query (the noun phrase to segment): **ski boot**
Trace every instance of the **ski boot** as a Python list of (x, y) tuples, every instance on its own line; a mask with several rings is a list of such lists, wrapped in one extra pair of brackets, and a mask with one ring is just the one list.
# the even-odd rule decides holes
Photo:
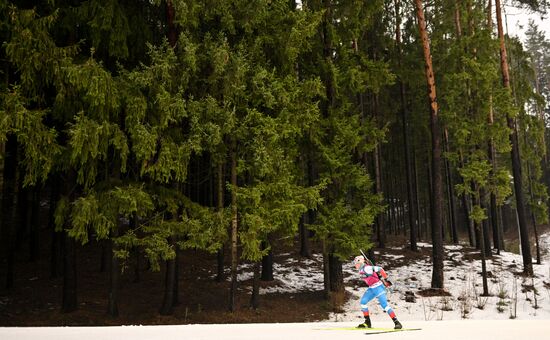
[(394, 318), (391, 320), (393, 320), (395, 325), (394, 328), (395, 329), (402, 329), (403, 327), (401, 323), (396, 319), (398, 318)]
[(371, 328), (372, 326), (370, 318), (370, 316), (365, 316), (365, 321), (357, 326), (357, 328)]

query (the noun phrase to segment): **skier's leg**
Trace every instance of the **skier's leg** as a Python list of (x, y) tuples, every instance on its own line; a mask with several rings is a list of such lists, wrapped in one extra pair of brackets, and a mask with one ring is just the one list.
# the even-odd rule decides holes
[(398, 321), (394, 311), (393, 310), (389, 305), (387, 301), (387, 297), (385, 293), (386, 292), (384, 292), (377, 297), (378, 300), (380, 305), (384, 310), (392, 319), (393, 320), (395, 325), (394, 329), (401, 329), (402, 327), (401, 323)]
[(377, 298), (380, 305), (384, 310), (392, 319), (395, 318), (395, 313), (392, 308), (388, 305), (387, 298), (385, 293), (382, 294), (377, 297)]
[(375, 295), (374, 295), (372, 290), (371, 289), (367, 289), (363, 295), (360, 301), (361, 310), (363, 314), (364, 319), (365, 319), (364, 323), (363, 323), (357, 326), (360, 328), (371, 328), (372, 324), (371, 323), (368, 307), (368, 302), (374, 299)]

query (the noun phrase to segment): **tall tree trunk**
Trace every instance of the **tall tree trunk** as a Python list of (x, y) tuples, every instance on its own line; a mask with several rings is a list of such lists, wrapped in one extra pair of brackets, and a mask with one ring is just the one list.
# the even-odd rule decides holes
[[(220, 161), (217, 166), (217, 210), (219, 217), (220, 223), (223, 223), (224, 193), (224, 188), (223, 184), (224, 180), (223, 164), (224, 163)], [(217, 253), (217, 271), (216, 282), (222, 282), (225, 280), (224, 265), (224, 248), (223, 243), (221, 247)]]
[[(521, 170), (521, 159), (519, 151), (519, 143), (515, 119), (508, 114), (507, 117), (507, 124), (510, 130), (510, 141), (512, 148), (511, 153), (516, 203), (520, 233), (523, 262), (524, 268), (523, 270), (526, 275), (533, 276), (533, 271), (530, 241), (527, 226), (525, 208), (525, 201), (522, 189), (523, 185)], [(497, 17), (497, 25), (500, 44), (500, 52), (502, 79), (503, 85), (505, 89), (510, 90), (510, 81), (509, 72), (502, 20), (501, 7), (500, 0), (495, 0), (495, 4)]]
[[(479, 246), (481, 256), (482, 272), (482, 277), (483, 291), (482, 296), (489, 296), (487, 278), (486, 261), (485, 250), (486, 246), (484, 234), (484, 228), (481, 223), (477, 222), (475, 224), (478, 231), (480, 235), (479, 240), (480, 248)], [(479, 190), (476, 190), (476, 194), (475, 199), (477, 205), (481, 206), (482, 202), (480, 198), (480, 194)]]
[[(486, 267), (486, 255), (487, 237), (485, 237), (486, 223), (482, 223), (475, 221), (475, 229), (479, 236), (478, 238), (478, 243), (481, 257), (482, 271), (482, 275), (483, 291), (482, 296), (488, 296), (487, 272)], [(472, 196), (473, 202), (478, 206), (484, 208), (483, 193), (476, 185), (472, 184), (471, 186), (474, 193)]]
[(492, 0), (488, 0), (487, 5), (487, 26), (490, 31), (492, 31), (493, 27), (492, 7)]
[(426, 24), (422, 2), (421, 0), (415, 0), (416, 11), (421, 39), (422, 40), (425, 64), (426, 77), (428, 88), (428, 94), (430, 105), (430, 118), (432, 146), (432, 157), (433, 195), (432, 193), (433, 201), (431, 215), (432, 224), (433, 260), (433, 268), (431, 286), (433, 288), (444, 288), (443, 261), (444, 254), (443, 250), (442, 227), (442, 211), (443, 207), (442, 200), (443, 196), (441, 162), (441, 140), (439, 122), (435, 80), (432, 65), (430, 46), (426, 29)]
[[(162, 305), (159, 312), (162, 315), (172, 315), (173, 311), (174, 293), (175, 272), (176, 262), (176, 258), (169, 260), (165, 261), (166, 265), (165, 276), (165, 285), (163, 301)], [(169, 244), (173, 245), (172, 237), (169, 237)]]
[(118, 230), (114, 229), (111, 231), (109, 255), (110, 259), (110, 281), (108, 303), (108, 315), (112, 317), (117, 317), (119, 313), (118, 310), (118, 301), (120, 281), (120, 270), (119, 259), (114, 254), (118, 247), (114, 241), (118, 235)]
[[(533, 226), (535, 235), (536, 249), (536, 263), (541, 265), (541, 256), (539, 244), (538, 229), (537, 231), (536, 219), (532, 210), (531, 214), (533, 222)], [(545, 147), (544, 154), (541, 161), (542, 168), (542, 172), (543, 176), (547, 172), (548, 166), (547, 167), (548, 161), (546, 149), (546, 143), (545, 133), (542, 134), (542, 143)], [(535, 90), (538, 95), (542, 96), (540, 89), (539, 70), (536, 64), (533, 63), (534, 76), (535, 80)], [(537, 102), (537, 117), (542, 123), (546, 131), (546, 124), (544, 116), (543, 105)], [(528, 163), (528, 170), (529, 188), (531, 199), (533, 199), (532, 181), (530, 167)], [(549, 178), (542, 178), (547, 187), (547, 191), (550, 187), (549, 182)], [(550, 208), (550, 199), (547, 199), (547, 208)], [(524, 131), (524, 138), (527, 139), (527, 133), (528, 132)]]
[(330, 253), (328, 257), (329, 259), (330, 281), (330, 292), (340, 292), (344, 291), (342, 263), (337, 256), (332, 253)]
[(16, 136), (9, 134), (5, 146), (2, 195), (2, 217), (0, 221), (2, 241), (3, 255), (6, 260), (6, 267), (5, 286), (9, 289), (13, 288), (14, 278), (14, 254), (15, 250), (14, 246), (15, 220), (15, 201), (17, 169), (17, 157), (18, 145)]
[[(537, 225), (535, 214), (532, 207), (530, 210), (531, 219), (533, 227), (535, 239), (536, 253), (536, 264), (541, 264), (541, 255)], [(527, 173), (529, 193), (532, 203), (535, 199), (532, 185), (531, 168), (529, 162), (528, 161), (527, 168)], [(523, 131), (524, 135), (524, 141), (527, 146), (527, 131)]]
[[(332, 37), (330, 31), (330, 25), (332, 25), (332, 7), (331, 0), (323, 0), (323, 5), (324, 13), (323, 20), (321, 25), (322, 31), (323, 53), (325, 74), (323, 76), (323, 82), (325, 86), (326, 99), (323, 103), (321, 111), (323, 118), (328, 118), (334, 103), (334, 81), (332, 72), (333, 66), (333, 56)], [(328, 300), (331, 294), (331, 274), (329, 256), (329, 252), (327, 248), (328, 239), (323, 239), (322, 242), (324, 282), (324, 297)]]
[(60, 199), (60, 192), (59, 188), (61, 184), (59, 179), (59, 175), (53, 174), (51, 177), (51, 188), (49, 204), (48, 219), (48, 228), (51, 232), (52, 238), (51, 244), (50, 271), (50, 278), (56, 278), (63, 272), (61, 271), (62, 265), (62, 232), (56, 231), (55, 220), (55, 211), (57, 207), (57, 204)]
[(326, 119), (327, 118), (333, 105), (335, 88), (334, 90), (334, 81), (332, 72), (333, 56), (332, 38), (329, 27), (332, 23), (332, 7), (331, 0), (323, 0), (324, 14), (322, 25), (323, 56), (326, 64), (325, 67), (327, 73), (324, 76), (324, 81), (326, 96), (326, 101), (322, 113)]
[(176, 255), (174, 261), (174, 274), (173, 291), (174, 291), (172, 299), (172, 303), (173, 307), (178, 306), (180, 303), (179, 289), (180, 277), (180, 270), (179, 270), (181, 258), (181, 252), (180, 250), (176, 248), (175, 251)]
[[(457, 226), (456, 215), (456, 202), (455, 195), (453, 178), (450, 163), (448, 159), (445, 159), (445, 170), (446, 174), (448, 191), (449, 217), (451, 230), (450, 231), (452, 242), (457, 245), (459, 241), (458, 238)], [(449, 152), (449, 145), (448, 132), (446, 128), (444, 134), (444, 147), (446, 152)]]
[[(264, 281), (272, 281), (274, 280), (273, 273), (273, 253), (272, 249), (270, 249), (268, 254), (262, 257), (261, 266), (261, 280)], [(262, 245), (263, 250), (264, 249), (268, 246), (267, 242), (264, 241)]]
[[(69, 219), (67, 218), (63, 227), (63, 239), (62, 243), (63, 247), (63, 278), (62, 301), (62, 313), (68, 313), (74, 311), (78, 308), (77, 297), (77, 254), (76, 247), (77, 245), (75, 239), (69, 236), (68, 232), (70, 225)], [(75, 186), (76, 180), (76, 174), (74, 170), (69, 169), (63, 182), (63, 194), (68, 198), (70, 202), (73, 202), (76, 196)]]
[(460, 0), (457, 0), (455, 3), (454, 19), (455, 21), (455, 28), (457, 36), (457, 40), (459, 40), (460, 41), (462, 37), (462, 30), (461, 17), (460, 4)]
[(330, 276), (331, 276), (329, 256), (326, 243), (328, 242), (326, 240), (322, 240), (322, 244), (323, 264), (323, 270), (324, 276), (323, 274), (324, 293), (324, 297), (326, 300), (330, 299), (331, 293), (331, 283), (330, 285), (331, 280)]
[[(497, 249), (497, 253), (498, 255), (503, 248), (503, 237), (501, 222), (499, 218), (498, 209), (496, 198), (496, 193), (492, 190), (490, 193), (490, 206), (489, 204), (491, 219), (491, 223), (493, 234), (493, 240), (494, 248)], [(496, 173), (497, 167), (496, 152), (493, 139), (491, 138), (488, 142), (488, 158), (492, 168), (491, 169), (493, 174)], [(489, 95), (489, 106), (488, 122), (491, 127), (494, 123), (493, 97), (491, 92)], [(487, 6), (487, 27), (491, 32), (493, 27), (492, 18), (492, 1), (489, 0)], [(487, 243), (487, 249), (489, 246)]]
[(62, 300), (62, 313), (69, 313), (74, 311), (78, 308), (77, 299), (77, 274), (76, 251), (76, 241), (65, 232), (63, 235), (64, 270)]
[[(175, 258), (170, 260), (166, 260), (165, 283), (165, 287), (163, 301), (159, 312), (162, 315), (170, 315), (173, 313), (174, 301), (175, 297), (174, 292), (176, 277), (176, 273), (177, 249), (176, 252)], [(175, 9), (172, 0), (166, 0), (166, 15), (167, 31), (166, 35), (170, 46), (174, 49), (177, 41), (177, 34), (175, 24)], [(168, 243), (174, 246), (175, 242), (173, 236), (168, 237)]]
[(300, 243), (300, 254), (302, 257), (311, 258), (311, 248), (309, 238), (309, 231), (307, 227), (306, 228), (306, 223), (309, 223), (309, 212), (305, 212), (302, 216), (299, 223)]
[[(489, 231), (490, 231), (489, 223), (489, 219), (484, 219), (482, 224), (483, 228), (483, 232), (481, 235), (483, 238), (483, 248), (485, 253), (485, 257), (487, 258), (491, 258), (492, 256), (492, 251), (490, 245), (491, 244)], [(487, 206), (485, 190), (481, 189), (481, 191), (480, 189), (482, 201), (481, 199), (482, 208), (486, 210), (487, 210)]]
[(413, 181), (414, 195), (414, 199), (416, 210), (416, 214), (418, 223), (417, 227), (418, 237), (422, 238), (422, 227), (421, 218), (422, 214), (421, 209), (420, 199), (419, 195), (418, 176), (416, 157), (416, 152), (414, 148), (412, 150), (412, 161)]
[(30, 239), (29, 243), (30, 257), (30, 261), (34, 262), (38, 260), (40, 256), (40, 202), (41, 184), (37, 183), (32, 189), (31, 209), (30, 230)]
[(15, 250), (20, 250), (28, 232), (30, 221), (29, 197), (30, 192), (29, 188), (23, 186), (23, 182), (25, 174), (23, 170), (21, 170), (17, 179), (18, 185), (17, 197), (16, 216), (16, 229)]
[[(374, 168), (375, 182), (375, 186), (376, 194), (383, 195), (382, 183), (381, 160), (381, 145), (378, 143), (375, 147), (373, 154)], [(384, 215), (381, 213), (379, 213), (376, 218), (377, 235), (378, 243), (378, 248), (385, 248), (386, 238), (386, 233), (384, 221)], [(373, 96), (373, 115), (376, 119), (378, 115), (378, 97), (375, 93)]]
[(102, 273), (106, 272), (108, 268), (108, 264), (110, 261), (110, 253), (109, 255), (110, 249), (110, 245), (108, 240), (101, 240), (99, 241), (100, 245), (100, 262), (99, 271)]
[(465, 218), (467, 222), (468, 223), (467, 228), (469, 243), (470, 246), (473, 247), (475, 246), (475, 240), (474, 225), (472, 220), (470, 216), (470, 202), (467, 194), (463, 194), (462, 197), (462, 202), (464, 213)]
[[(380, 159), (380, 153), (379, 155), (380, 148), (378, 144), (375, 148), (373, 160), (374, 160), (375, 185), (376, 194), (382, 194), (381, 176)], [(386, 233), (383, 215), (381, 212), (376, 218), (376, 225), (378, 245), (379, 248), (385, 248)]]
[(63, 255), (62, 248), (63, 236), (62, 232), (57, 232), (54, 227), (51, 231), (52, 238), (51, 245), (50, 271), (50, 277), (53, 279), (59, 277), (62, 273), (62, 259)]
[[(464, 193), (462, 197), (463, 206), (465, 218), (467, 219), (468, 224), (467, 228), (470, 246), (473, 247), (476, 245), (476, 238), (475, 227), (474, 222), (470, 215), (471, 209), (471, 202), (470, 198), (468, 194)], [(459, 152), (459, 162), (461, 168), (463, 168), (464, 164), (462, 152)]]
[(259, 306), (259, 301), (260, 273), (260, 264), (259, 262), (255, 262), (253, 266), (254, 269), (253, 274), (253, 286), (250, 304), (253, 309), (257, 309)]
[[(315, 219), (315, 211), (312, 209), (305, 213), (302, 217), (300, 224), (300, 233), (301, 247), (300, 252), (301, 256), (308, 258), (312, 258), (310, 239), (310, 232), (306, 225), (307, 224), (312, 224)], [(313, 186), (314, 184), (315, 173), (313, 161), (310, 156), (310, 152), (309, 147), (307, 151), (308, 156), (306, 161), (307, 163), (307, 183), (309, 187)]]
[(168, 41), (171, 47), (175, 47), (177, 40), (177, 33), (175, 25), (175, 10), (174, 5), (172, 0), (167, 0), (166, 3), (166, 15), (168, 30), (167, 35)]
[(231, 279), (230, 298), (229, 307), (232, 312), (236, 310), (237, 279), (237, 267), (238, 263), (237, 244), (238, 219), (237, 198), (236, 194), (237, 186), (237, 147), (235, 138), (232, 137), (230, 154), (231, 160), (231, 213), (232, 217), (231, 230)]
[[(409, 224), (409, 235), (410, 249), (413, 251), (418, 251), (417, 240), (417, 208), (415, 202), (414, 184), (413, 173), (411, 162), (411, 155), (408, 132), (407, 109), (405, 98), (405, 89), (402, 80), (399, 79), (401, 106), (403, 128), (404, 148), (406, 167), (407, 195), (408, 220)], [(400, 53), (400, 61), (401, 59), (401, 51)], [(400, 44), (400, 39), (398, 43)], [(401, 48), (399, 48), (400, 52)]]
[[(141, 252), (139, 246), (134, 246), (131, 251), (133, 255), (134, 259), (134, 277), (133, 282), (136, 283), (141, 282)], [(129, 227), (131, 230), (135, 230), (137, 227), (137, 214), (135, 211), (130, 218)]]

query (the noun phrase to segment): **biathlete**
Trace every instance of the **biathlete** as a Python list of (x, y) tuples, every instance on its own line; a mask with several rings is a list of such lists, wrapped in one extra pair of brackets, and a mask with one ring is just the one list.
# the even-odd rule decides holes
[(380, 305), (391, 318), (395, 325), (394, 329), (401, 329), (402, 325), (398, 320), (392, 308), (388, 305), (386, 293), (386, 286), (391, 286), (391, 282), (386, 280), (387, 275), (383, 268), (379, 266), (374, 266), (366, 263), (364, 256), (357, 256), (354, 260), (355, 269), (359, 270), (359, 274), (368, 286), (360, 301), (361, 310), (362, 310), (365, 321), (356, 327), (361, 328), (371, 328), (372, 326), (369, 314), (368, 303), (375, 298), (377, 298)]

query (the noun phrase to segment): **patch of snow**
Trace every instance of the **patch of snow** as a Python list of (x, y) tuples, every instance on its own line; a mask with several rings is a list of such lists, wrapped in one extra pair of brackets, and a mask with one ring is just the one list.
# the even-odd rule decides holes
[[(445, 245), (444, 271), (445, 289), (451, 296), (421, 297), (418, 292), (431, 288), (432, 265), (430, 256), (426, 256), (406, 266), (399, 263), (406, 256), (395, 254), (390, 250), (403, 250), (399, 247), (390, 248), (383, 252), (375, 252), (379, 264), (383, 267), (389, 263), (394, 267), (387, 271), (393, 284), (387, 295), (389, 303), (401, 321), (416, 321), (474, 319), (508, 319), (512, 317), (519, 319), (550, 319), (550, 232), (540, 236), (542, 265), (534, 264), (535, 278), (527, 278), (522, 275), (522, 257), (517, 254), (501, 251), (501, 255), (494, 255), (486, 261), (489, 297), (481, 297), (483, 290), (480, 260), (470, 260), (464, 255), (478, 255), (479, 251), (470, 248), (466, 245)], [(267, 286), (260, 288), (260, 294), (285, 293), (295, 293), (307, 291), (319, 291), (323, 289), (323, 263), (322, 254), (313, 254), (312, 259), (296, 259), (289, 253), (275, 256), (274, 275), (276, 280)], [(345, 288), (352, 296), (343, 308), (344, 313), (332, 313), (327, 321), (341, 321), (356, 322), (362, 320), (359, 301), (366, 288), (360, 279), (351, 261), (343, 263), (343, 272)], [(368, 304), (373, 322), (388, 321), (388, 317), (375, 299)], [(243, 263), (238, 267), (238, 281), (245, 281), (253, 278), (253, 264)], [(405, 302), (405, 295), (415, 294), (416, 302)], [(422, 242), (417, 244), (421, 248), (431, 248), (431, 244)], [(250, 290), (251, 286), (242, 288)]]

